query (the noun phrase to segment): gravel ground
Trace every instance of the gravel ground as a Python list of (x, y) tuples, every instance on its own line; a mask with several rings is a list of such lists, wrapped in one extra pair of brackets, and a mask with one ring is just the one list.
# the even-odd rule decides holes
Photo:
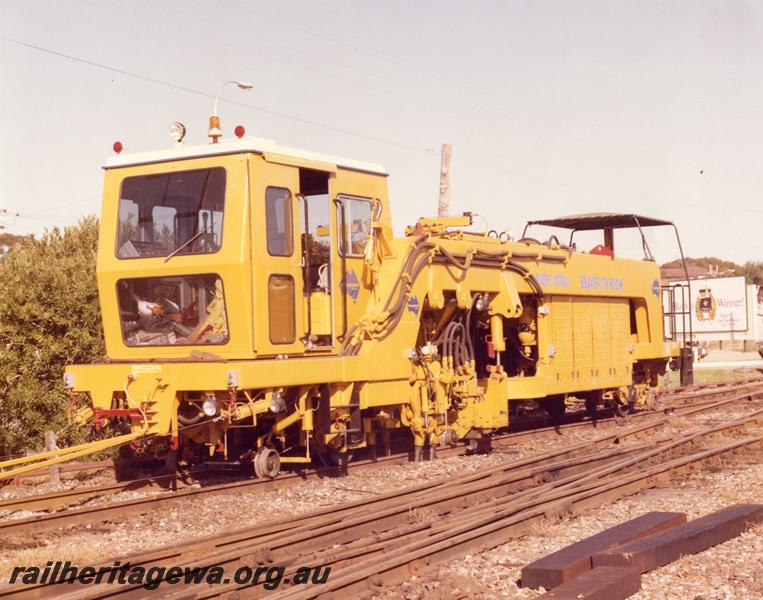
[[(648, 490), (614, 503), (556, 523), (545, 523), (531, 534), (486, 552), (447, 563), (420, 577), (416, 577), (377, 596), (377, 600), (403, 599), (408, 600), (459, 598), (536, 598), (542, 591), (518, 587), (522, 566), (574, 542), (649, 511), (671, 511), (686, 512), (689, 520), (736, 503), (762, 503), (763, 496), (763, 451), (758, 450), (755, 455), (737, 459), (722, 459), (715, 467), (683, 476), (669, 483), (669, 487)], [(763, 526), (758, 525), (740, 536), (700, 554), (688, 556), (642, 577), (642, 591), (630, 598), (637, 600), (763, 600)]]
[[(44, 533), (25, 538), (0, 540), (0, 579), (7, 578), (13, 565), (41, 565), (50, 560), (68, 560), (76, 564), (84, 564), (239, 529), (243, 527), (287, 518), (308, 512), (319, 507), (366, 498), (394, 489), (401, 489), (499, 464), (517, 455), (510, 452), (467, 457), (453, 457), (429, 463), (412, 464), (367, 471), (345, 477), (308, 481), (289, 488), (266, 492), (210, 495), (178, 503), (177, 508), (156, 510), (142, 516), (130, 516), (127, 522), (79, 526), (64, 532)], [(126, 494), (120, 494), (118, 499), (126, 499)]]
[[(0, 540), (0, 579), (6, 579), (14, 565), (42, 565), (49, 560), (66, 560), (82, 565), (231, 531), (239, 528), (296, 516), (323, 506), (360, 499), (500, 464), (504, 462), (593, 439), (620, 428), (608, 422), (596, 428), (588, 427), (568, 429), (562, 437), (551, 432), (528, 439), (521, 437), (515, 445), (499, 447), (489, 455), (444, 458), (431, 462), (386, 467), (353, 474), (347, 477), (308, 481), (289, 488), (265, 492), (230, 494), (217, 494), (179, 502), (176, 507), (159, 509), (142, 516), (131, 516), (124, 522), (78, 526), (64, 531), (39, 533), (28, 538)], [(521, 551), (522, 542), (500, 550), (501, 559), (469, 557), (442, 571), (442, 582), (455, 581), (453, 589), (471, 586), (475, 588), (474, 597), (494, 597), (494, 592), (514, 594), (503, 597), (532, 597), (538, 593), (528, 590), (518, 590), (512, 582), (518, 578), (518, 570), (526, 561), (588, 534), (572, 527), (576, 523), (588, 523), (589, 527), (601, 527), (602, 519), (582, 517), (564, 526), (572, 528), (566, 537), (558, 537), (555, 525)], [(696, 426), (731, 417), (729, 413), (718, 412), (677, 418), (671, 425), (653, 433), (654, 437), (665, 437), (690, 423)], [(129, 492), (91, 501), (91, 504), (117, 501), (158, 493), (154, 492)], [(608, 522), (613, 524), (627, 518), (628, 510), (612, 513)], [(475, 574), (502, 582), (500, 589), (491, 587)], [(757, 481), (763, 483), (763, 467)], [(643, 438), (630, 443), (642, 443)], [(499, 563), (514, 565), (508, 568)]]
[[(149, 514), (131, 517), (125, 522), (76, 527), (63, 531), (36, 534), (29, 538), (0, 540), (0, 578), (6, 578), (14, 565), (42, 565), (50, 559), (67, 560), (81, 564), (89, 563), (207, 536), (244, 527), (299, 515), (319, 507), (368, 497), (471, 471), (593, 439), (622, 428), (612, 423), (601, 423), (598, 428), (586, 427), (567, 429), (562, 436), (549, 432), (532, 437), (532, 443), (522, 436), (516, 444), (496, 448), (491, 454), (442, 458), (432, 462), (392, 466), (351, 474), (347, 477), (306, 481), (289, 488), (265, 492), (209, 495), (178, 503), (177, 508), (156, 510)], [(133, 491), (91, 500), (84, 504), (89, 506), (166, 493)], [(0, 519), (27, 518), (41, 513), (21, 511)]]
[(60, 483), (55, 485), (50, 483), (47, 477), (39, 477), (23, 479), (17, 484), (8, 484), (0, 489), (0, 501), (7, 499), (50, 493), (79, 488), (109, 484), (115, 482), (113, 470), (109, 469), (94, 471), (83, 471), (79, 473), (62, 473)]

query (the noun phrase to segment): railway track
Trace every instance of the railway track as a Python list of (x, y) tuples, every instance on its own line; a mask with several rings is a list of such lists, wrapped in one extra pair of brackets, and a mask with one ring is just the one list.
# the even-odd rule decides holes
[[(21, 506), (25, 498), (11, 499), (0, 502), (0, 514), (22, 509), (31, 511), (44, 510), (51, 510), (72, 505), (95, 496), (134, 490), (142, 487), (175, 490), (199, 483), (192, 474), (185, 477), (178, 477), (174, 475), (159, 475), (96, 486), (81, 486), (89, 488), (47, 494), (29, 495), (29, 506)], [(740, 389), (745, 386), (752, 386), (763, 382), (763, 378), (758, 377), (732, 382), (713, 383), (665, 389), (660, 393), (663, 398), (686, 399), (724, 393), (731, 388)], [(114, 469), (113, 460), (90, 463), (66, 463), (59, 466), (60, 472), (77, 472), (85, 470), (99, 470)], [(23, 479), (48, 476), (47, 468), (14, 477), (13, 484)], [(536, 426), (546, 419), (537, 419), (522, 425), (523, 429)], [(1, 459), (18, 458), (22, 455), (9, 455)], [(574, 427), (574, 422), (565, 425)], [(605, 417), (601, 422), (607, 422)]]
[[(342, 564), (321, 592), (366, 595), (372, 590), (406, 579), (411, 565), (424, 567), (430, 564), (469, 553), (484, 551), (501, 544), (524, 532), (538, 522), (565, 513), (577, 512), (656, 485), (679, 470), (686, 469), (727, 453), (763, 444), (763, 435), (758, 428), (756, 435), (672, 457), (668, 452), (680, 445), (695, 442), (723, 429), (712, 428), (627, 458), (615, 465), (606, 465), (593, 470), (584, 477), (569, 477), (532, 490), (517, 499), (506, 495), (500, 505), (461, 510), (453, 519), (427, 521), (427, 530), (418, 529), (407, 534), (397, 532), (394, 553), (390, 543), (367, 546), (357, 560), (349, 560)], [(312, 593), (294, 588), (272, 596), (276, 598), (307, 599)], [(743, 428), (749, 423), (748, 418), (724, 425), (724, 429)], [(751, 419), (758, 425), (762, 420), (759, 412)], [(226, 590), (208, 590), (216, 595)], [(659, 462), (652, 460), (664, 456)]]
[[(561, 513), (581, 510), (657, 484), (672, 473), (726, 453), (762, 444), (763, 432), (748, 428), (763, 423), (763, 408), (757, 407), (743, 417), (650, 442), (614, 445), (670, 422), (668, 415), (584, 442), (446, 480), (440, 480), (382, 496), (321, 509), (292, 519), (249, 528), (121, 559), (122, 564), (161, 566), (198, 566), (221, 565), (233, 568), (240, 565), (275, 564), (290, 569), (300, 565), (332, 565), (332, 578), (320, 591), (362, 594), (410, 575), (412, 565), (422, 565), (495, 546), (519, 534), (538, 521)], [(175, 586), (162, 590), (166, 596), (203, 596), (237, 591), (237, 585), (195, 586), (191, 589)], [(61, 588), (41, 585), (12, 588), (0, 586), (0, 597), (42, 597), (61, 594)], [(707, 405), (690, 407), (683, 414), (698, 414), (747, 399), (751, 394), (746, 390)], [(139, 586), (117, 585), (108, 587), (108, 593), (122, 597), (144, 597), (148, 592)], [(66, 587), (77, 597), (101, 597), (106, 589), (73, 584)], [(318, 590), (291, 588), (272, 595), (287, 598), (311, 597)], [(263, 592), (260, 588), (247, 588), (247, 595)], [(714, 439), (718, 436), (738, 436), (732, 441)]]
[[(57, 511), (21, 519), (7, 519), (0, 522), (0, 538), (26, 536), (48, 530), (126, 519), (133, 516), (172, 506), (204, 496), (281, 489), (309, 480), (341, 476), (344, 472), (341, 466), (285, 473), (274, 479), (250, 479), (203, 486), (192, 479), (181, 479), (170, 475), (98, 486), (88, 486), (56, 493), (11, 499), (0, 503), (0, 512), (27, 511), (49, 511), (55, 508), (67, 507), (121, 492), (135, 490), (170, 489), (175, 491), (121, 501)], [(628, 417), (629, 421), (648, 420), (645, 424), (611, 432), (597, 440), (597, 444), (610, 444), (645, 432), (670, 422), (673, 414), (690, 415), (713, 410), (763, 391), (763, 383), (752, 381), (734, 385), (720, 385), (683, 393), (684, 402), (663, 406), (661, 411), (671, 414), (655, 419), (655, 412), (634, 413)], [(356, 461), (347, 465), (347, 472), (355, 472), (408, 463), (412, 453), (401, 452), (392, 455)], [(554, 426), (496, 435), (493, 439), (493, 446), (498, 450), (555, 432)], [(462, 455), (466, 450), (462, 447), (438, 449), (437, 457)], [(561, 425), (562, 432), (591, 426), (590, 421), (575, 421)], [(600, 424), (615, 422), (615, 416), (598, 420)]]

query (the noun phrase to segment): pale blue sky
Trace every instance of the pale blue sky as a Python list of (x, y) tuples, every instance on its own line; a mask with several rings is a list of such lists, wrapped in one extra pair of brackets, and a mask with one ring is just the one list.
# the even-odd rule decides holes
[[(254, 81), (252, 92), (227, 89), (220, 110), (227, 136), (239, 122), (253, 135), (274, 139), (277, 143), (384, 164), (389, 171), (393, 220), (398, 232), (417, 217), (436, 212), (440, 143), (454, 144), (452, 210), (482, 213), (493, 228), (520, 233), (527, 219), (594, 211), (635, 212), (674, 220), (681, 230), (687, 255), (763, 260), (763, 2), (703, 1), (352, 2), (294, 1), (70, 1), (0, 0), (0, 51), (0, 206), (24, 216), (1, 219), (8, 231), (25, 233), (74, 222), (83, 214), (100, 213), (101, 167), (118, 138), (130, 152), (170, 147), (166, 126), (175, 119), (186, 123), (189, 143), (206, 143), (206, 122), (218, 84), (231, 78)], [(674, 241), (667, 233), (649, 235), (658, 261), (675, 258)]]

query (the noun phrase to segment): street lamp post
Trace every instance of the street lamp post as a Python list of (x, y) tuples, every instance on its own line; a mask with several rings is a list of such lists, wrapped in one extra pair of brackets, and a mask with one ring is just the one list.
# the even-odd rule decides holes
[(239, 89), (245, 90), (249, 90), (253, 88), (253, 84), (245, 81), (239, 81), (232, 80), (224, 82), (219, 88), (215, 96), (213, 115), (209, 118), (209, 128), (208, 137), (210, 137), (213, 143), (217, 143), (220, 137), (222, 137), (223, 133), (220, 127), (220, 119), (218, 115), (218, 107), (220, 94), (226, 85), (232, 84), (236, 85)]

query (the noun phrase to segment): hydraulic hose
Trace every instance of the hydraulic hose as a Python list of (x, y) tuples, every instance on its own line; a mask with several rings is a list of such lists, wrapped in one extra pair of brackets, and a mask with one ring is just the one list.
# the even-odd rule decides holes
[(471, 263), (474, 252), (468, 250), (463, 264), (459, 263), (456, 257), (453, 255), (443, 247), (440, 247), (438, 250), (452, 265), (463, 271), (467, 271)]
[[(429, 256), (423, 256), (412, 268), (407, 274), (409, 281), (408, 285), (412, 285), (423, 269), (429, 262)], [(404, 288), (401, 288), (397, 299), (395, 303), (391, 308), (387, 307), (388, 312), (392, 315), (395, 315), (403, 309), (403, 305), (408, 291)]]
[(199, 424), (206, 418), (206, 414), (200, 414), (194, 417), (190, 418), (184, 416), (178, 413), (177, 416), (178, 421), (182, 426), (187, 427)]
[(388, 310), (396, 291), (402, 280), (405, 273), (410, 272), (411, 266), (422, 249), (434, 248), (434, 243), (426, 241), (428, 236), (422, 236), (417, 239), (414, 245), (410, 250), (405, 260), (401, 266), (384, 307), (384, 311)]
[(472, 298), (472, 305), (469, 309), (466, 314), (465, 328), (466, 336), (469, 352), (469, 359), (474, 362), (475, 356), (472, 336), (471, 325), (471, 317), (473, 308), (479, 294), (475, 294)]
[[(414, 277), (411, 276), (411, 269), (414, 261), (422, 251), (435, 247), (433, 243), (427, 241), (428, 236), (420, 236), (416, 241), (401, 265), (392, 288), (385, 303), (384, 310), (390, 313), (393, 317), (394, 326), (400, 319), (403, 314), (398, 315), (403, 303), (405, 295), (405, 289), (400, 289), (399, 294), (398, 289), (407, 273), (411, 281)], [(356, 355), (359, 351), (361, 342), (351, 346), (350, 343), (353, 335), (357, 329), (357, 325), (353, 325), (347, 332), (339, 349), (339, 355)], [(398, 293), (394, 307), (390, 310), (390, 305), (395, 297), (395, 293)], [(420, 272), (420, 268), (416, 273)]]
[[(510, 253), (506, 251), (469, 250), (463, 258), (463, 263), (458, 261), (461, 257), (440, 246), (436, 249), (439, 256), (426, 255), (419, 259), (422, 253), (435, 248), (435, 244), (429, 240), (428, 236), (421, 236), (416, 241), (401, 265), (396, 279), (384, 305), (384, 310), (388, 315), (382, 332), (377, 339), (384, 339), (395, 329), (404, 315), (405, 305), (410, 289), (424, 268), (431, 262), (450, 264), (465, 273), (472, 265), (492, 268), (501, 267), (521, 275), (528, 283), (542, 304), (544, 297), (544, 292), (534, 275), (522, 265), (507, 259)], [(471, 331), (471, 307), (466, 316), (466, 327), (458, 322), (464, 339), (460, 344), (456, 338), (460, 332), (448, 325), (442, 335), (434, 344), (443, 344), (443, 353), (459, 361), (475, 361), (474, 346)], [(362, 339), (351, 345), (350, 341), (357, 328), (355, 324), (348, 331), (339, 349), (339, 355), (357, 355), (362, 344)], [(543, 255), (543, 259), (567, 261), (566, 257)], [(532, 254), (527, 257), (538, 259), (538, 255)], [(511, 253), (512, 258), (519, 254)], [(472, 304), (477, 299), (473, 297)]]

